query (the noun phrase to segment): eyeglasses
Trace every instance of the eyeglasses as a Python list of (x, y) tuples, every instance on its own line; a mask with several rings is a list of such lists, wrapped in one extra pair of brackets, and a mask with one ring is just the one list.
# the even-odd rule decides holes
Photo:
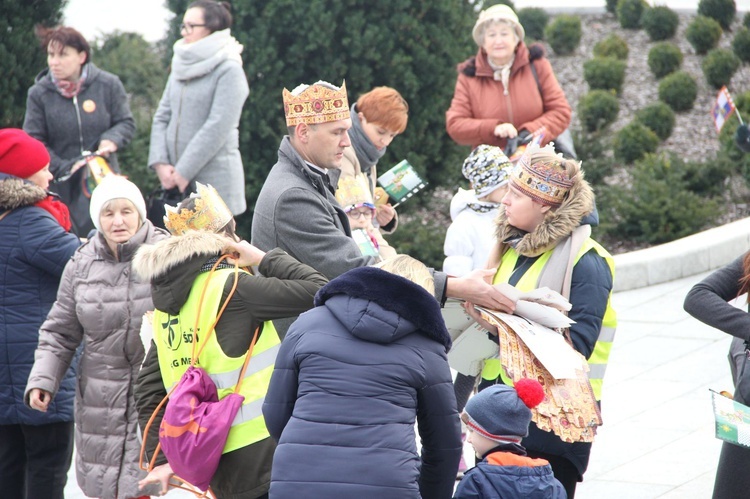
[(204, 27), (207, 25), (205, 24), (181, 23), (180, 26), (179, 25), (181, 33), (184, 29), (187, 35), (192, 33), (194, 28), (197, 27)]
[(349, 217), (356, 219), (361, 217), (365, 217), (372, 216), (372, 212), (371, 208), (366, 210), (352, 210), (347, 213)]

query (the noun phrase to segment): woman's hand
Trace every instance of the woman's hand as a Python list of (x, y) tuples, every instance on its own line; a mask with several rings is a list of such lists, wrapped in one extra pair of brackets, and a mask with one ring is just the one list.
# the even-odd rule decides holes
[(377, 207), (376, 218), (379, 226), (383, 227), (387, 225), (391, 222), (395, 216), (395, 209), (389, 204), (385, 204)]
[(117, 144), (112, 141), (107, 139), (100, 140), (99, 147), (97, 153), (102, 156), (107, 157), (112, 153), (117, 152), (118, 148)]
[(501, 138), (515, 138), (518, 134), (516, 128), (510, 123), (503, 123), (496, 126), (494, 130), (494, 135)]
[(50, 393), (44, 390), (37, 388), (33, 388), (29, 394), (29, 404), (32, 409), (37, 410), (42, 412), (46, 412), (52, 397)]
[(153, 167), (156, 172), (161, 184), (164, 189), (171, 189), (176, 186), (175, 182), (174, 177), (175, 170), (173, 165), (168, 164), (158, 163)]
[(139, 490), (144, 489), (148, 484), (157, 483), (161, 485), (160, 491), (159, 495), (165, 495), (168, 491), (170, 478), (174, 475), (173, 471), (168, 463), (156, 467), (143, 479), (139, 483)]
[(188, 188), (190, 180), (185, 178), (175, 169), (173, 174), (173, 178), (176, 186), (182, 194)]
[(230, 242), (225, 249), (226, 252), (233, 254), (238, 262), (238, 266), (255, 266), (259, 265), (261, 261), (266, 254), (265, 252), (250, 244), (249, 242), (243, 240), (238, 242)]
[(475, 307), (471, 302), (466, 301), (462, 304), (467, 314), (471, 317), (482, 327), (492, 334), (497, 336), (498, 330), (496, 326), (491, 324), (484, 319), (479, 311)]

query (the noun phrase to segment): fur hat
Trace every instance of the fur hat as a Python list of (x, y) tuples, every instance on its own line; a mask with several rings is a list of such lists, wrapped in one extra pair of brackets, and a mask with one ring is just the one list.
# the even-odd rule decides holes
[(515, 383), (514, 387), (503, 385), (493, 385), (481, 391), (469, 400), (464, 411), (465, 415), (464, 420), (469, 428), (488, 439), (500, 443), (520, 443), (523, 437), (528, 436), (528, 428), (532, 417), (531, 408), (535, 407), (544, 400), (545, 395), (541, 384), (535, 380), (524, 378)]
[(482, 198), (507, 183), (513, 166), (507, 157), (499, 147), (482, 144), (476, 147), (464, 161), (462, 169), (463, 176), (469, 180), (477, 198)]
[(123, 176), (111, 174), (104, 177), (99, 185), (92, 192), (90, 203), (90, 216), (97, 230), (101, 231), (100, 214), (103, 206), (109, 201), (114, 199), (123, 198), (132, 202), (139, 214), (142, 222), (146, 221), (146, 205), (143, 196), (138, 187)]
[(50, 163), (50, 156), (44, 144), (38, 140), (30, 136), (24, 130), (8, 128), (0, 130), (0, 172), (24, 179), (28, 178), (41, 170)]
[(501, 21), (507, 21), (512, 25), (520, 43), (525, 37), (525, 32), (523, 27), (520, 23), (516, 14), (511, 7), (503, 4), (496, 4), (480, 12), (479, 16), (476, 22), (472, 32), (473, 37), (478, 46), (483, 46), (483, 33), (485, 26), (482, 26), (486, 23)]

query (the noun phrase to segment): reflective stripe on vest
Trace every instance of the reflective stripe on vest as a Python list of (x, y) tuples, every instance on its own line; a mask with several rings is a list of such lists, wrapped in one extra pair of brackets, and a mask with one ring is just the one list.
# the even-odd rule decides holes
[[(601, 401), (602, 383), (615, 334), (617, 321), (615, 312), (611, 305), (611, 290), (597, 340), (591, 355), (588, 360), (590, 370), (588, 374), (596, 399)], [(529, 291), (536, 288), (542, 271), (550, 258), (553, 250), (549, 250), (540, 256), (517, 282), (516, 287), (522, 291)], [(493, 280), (493, 284), (508, 282), (515, 268), (519, 256), (513, 249), (509, 249), (502, 257), (500, 266)], [(499, 359), (491, 359), (486, 361), (482, 373), (482, 377), (489, 380), (500, 377), (504, 383), (512, 386), (514, 384), (503, 368)], [(608, 263), (614, 281), (614, 261), (611, 255), (593, 239), (588, 238), (584, 243), (575, 259), (574, 264), (589, 250), (593, 249)]]
[[(202, 306), (196, 341), (201, 341), (200, 332), (209, 330), (215, 319), (221, 304), (221, 298), (227, 279), (234, 279), (234, 269), (218, 269), (212, 274), (206, 272), (199, 275), (194, 282), (187, 301), (176, 316), (155, 309), (153, 321), (154, 338), (159, 357), (159, 365), (165, 389), (169, 390), (180, 380), (190, 363), (194, 337), (193, 330), (203, 287), (211, 274)], [(240, 391), (245, 400), (232, 424), (223, 453), (247, 446), (270, 436), (266, 427), (261, 410), (273, 370), (280, 343), (277, 333), (271, 321), (262, 323), (262, 331), (253, 350), (253, 355), (248, 364)], [(234, 391), (245, 357), (232, 358), (225, 355), (218, 342), (214, 331), (195, 365), (204, 369), (215, 383), (220, 400)], [(248, 330), (248, 342), (255, 331)]]

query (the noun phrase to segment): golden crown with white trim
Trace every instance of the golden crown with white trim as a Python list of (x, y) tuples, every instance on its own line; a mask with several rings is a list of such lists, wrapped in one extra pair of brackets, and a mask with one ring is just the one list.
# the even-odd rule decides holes
[(342, 120), (350, 118), (350, 114), (345, 81), (344, 81), (339, 89), (325, 81), (319, 81), (312, 85), (306, 86), (302, 91), (298, 92), (299, 86), (291, 92), (284, 88), (282, 93), (287, 127), (291, 127), (301, 123), (310, 124), (318, 124)]
[(234, 216), (214, 187), (196, 182), (197, 193), (191, 193), (190, 198), (194, 200), (195, 206), (193, 210), (165, 205), (165, 213), (164, 220), (165, 226), (172, 235), (181, 235), (188, 231), (193, 230), (216, 233), (230, 222)]

